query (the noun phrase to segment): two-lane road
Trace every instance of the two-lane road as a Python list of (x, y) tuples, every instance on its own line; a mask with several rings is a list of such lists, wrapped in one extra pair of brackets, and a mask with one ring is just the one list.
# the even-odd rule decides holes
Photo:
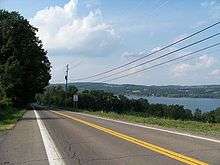
[[(0, 144), (0, 164), (6, 162), (13, 164), (24, 164), (22, 161), (22, 156), (26, 163), (31, 164), (77, 164), (82, 165), (86, 164), (90, 165), (109, 164), (125, 165), (132, 164), (130, 165), (163, 164), (191, 164), (195, 165), (208, 164), (220, 165), (220, 144), (218, 141), (214, 142), (170, 133), (151, 129), (143, 128), (137, 126), (125, 124), (84, 115), (66, 111), (28, 111), (24, 117), (24, 121), (19, 122), (15, 128)], [(32, 149), (26, 149), (29, 147), (25, 143), (21, 146), (19, 143), (13, 142), (14, 148), (22, 147), (24, 149), (19, 151), (19, 153), (14, 149), (10, 143), (11, 138), (15, 138), (17, 136), (13, 131), (17, 131), (22, 122), (32, 121), (32, 129), (26, 128), (26, 132), (32, 131), (38, 136), (33, 138), (33, 142), (30, 147)], [(11, 153), (13, 157), (9, 157)], [(35, 150), (33, 151), (34, 146), (35, 146)]]

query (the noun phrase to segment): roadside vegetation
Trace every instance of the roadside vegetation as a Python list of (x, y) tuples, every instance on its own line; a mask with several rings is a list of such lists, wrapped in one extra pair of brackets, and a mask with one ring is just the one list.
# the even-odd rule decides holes
[(8, 130), (9, 129), (13, 128), (17, 121), (20, 120), (25, 112), (25, 110), (20, 110), (12, 108), (10, 109), (9, 109), (6, 111), (1, 112), (0, 117), (0, 131)]
[(192, 133), (196, 133), (204, 135), (215, 136), (216, 136), (220, 137), (220, 123), (207, 123), (195, 121), (191, 121), (187, 120), (186, 121), (182, 120), (176, 120), (163, 118), (153, 117), (145, 117), (126, 114), (120, 114), (113, 112), (109, 112), (97, 111), (93, 112), (84, 110), (78, 110), (78, 112), (80, 112), (97, 116), (111, 119), (125, 121), (149, 126), (149, 125), (161, 128), (167, 128), (185, 132)]
[[(63, 86), (48, 86), (51, 77), (50, 72), (50, 63), (47, 57), (47, 52), (43, 48), (43, 44), (36, 35), (37, 29), (29, 24), (28, 20), (16, 12), (9, 12), (4, 10), (0, 10), (0, 92), (0, 130), (10, 127), (9, 125), (14, 124), (22, 115), (25, 112), (21, 109), (36, 99), (40, 105), (64, 107), (73, 107), (72, 96), (79, 90), (74, 86), (69, 86), (67, 90), (67, 97), (65, 100), (65, 91)], [(220, 108), (209, 112), (203, 113), (198, 109), (194, 112), (179, 105), (150, 104), (147, 99), (129, 99), (122, 95), (114, 95), (113, 93), (95, 90), (86, 90), (78, 92), (79, 96), (78, 108), (82, 109), (94, 114), (103, 115), (113, 118), (124, 119), (130, 121), (152, 124), (169, 127), (187, 127), (187, 123), (191, 123), (191, 126), (201, 130), (206, 130), (205, 127), (211, 125), (213, 128), (220, 123)], [(204, 123), (201, 127), (195, 123)], [(178, 123), (183, 123), (179, 126)]]
[(46, 55), (47, 53), (43, 48), (42, 43), (36, 35), (37, 29), (29, 24), (28, 20), (16, 12), (9, 12), (5, 10), (0, 10), (0, 130), (3, 130), (9, 128), (19, 119), (20, 119), (24, 112), (22, 109), (30, 103), (34, 101), (36, 92), (37, 93), (43, 92), (46, 85), (48, 85), (50, 78), (50, 63)]
[(8, 130), (9, 129), (13, 128), (16, 122), (20, 119), (21, 119), (25, 111), (17, 108), (13, 108), (11, 99), (10, 99), (6, 97), (6, 93), (4, 89), (2, 87), (0, 83), (0, 131)]
[[(197, 132), (209, 134), (220, 134), (220, 108), (209, 112), (202, 113), (202, 111), (198, 109), (194, 112), (181, 106), (177, 105), (151, 104), (145, 99), (129, 99), (122, 95), (114, 95), (110, 93), (102, 91), (90, 91), (86, 90), (78, 93), (79, 97), (78, 108), (78, 112), (79, 111), (104, 117), (123, 120), (136, 123), (140, 123), (154, 125), (163, 127), (172, 128), (189, 132)], [(72, 95), (77, 92), (77, 88), (74, 86), (69, 86), (67, 93), (67, 99), (65, 102), (65, 92), (63, 86), (49, 86), (43, 94), (38, 94), (36, 97), (38, 104), (49, 106), (64, 107), (66, 103), (66, 109), (73, 110), (77, 111), (77, 109), (73, 109)]]

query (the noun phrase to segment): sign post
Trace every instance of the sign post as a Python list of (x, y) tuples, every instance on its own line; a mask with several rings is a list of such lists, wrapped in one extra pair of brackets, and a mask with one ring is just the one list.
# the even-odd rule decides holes
[(75, 109), (79, 108), (78, 107), (77, 103), (78, 101), (78, 96), (79, 95), (75, 94), (73, 96), (73, 101), (74, 105), (73, 103)]

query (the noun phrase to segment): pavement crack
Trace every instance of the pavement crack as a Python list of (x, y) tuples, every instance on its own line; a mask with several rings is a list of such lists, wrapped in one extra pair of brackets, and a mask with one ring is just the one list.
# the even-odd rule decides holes
[(106, 161), (117, 160), (127, 158), (142, 157), (152, 157), (152, 155), (155, 159), (155, 157), (159, 157), (159, 155), (157, 156), (150, 154), (141, 154), (143, 155), (137, 154), (129, 154), (131, 155), (118, 156), (110, 158), (102, 158), (90, 159), (85, 162), (85, 164), (88, 164), (89, 162), (96, 161)]

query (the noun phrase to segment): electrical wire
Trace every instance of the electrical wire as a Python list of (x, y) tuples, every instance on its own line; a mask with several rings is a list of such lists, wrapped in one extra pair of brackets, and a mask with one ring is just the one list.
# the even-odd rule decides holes
[(209, 29), (219, 24), (220, 24), (220, 20), (219, 22), (217, 22), (207, 27), (202, 29), (187, 36), (179, 40), (165, 46), (160, 49), (153, 52), (145, 55), (132, 61), (122, 65), (118, 66), (106, 71), (100, 73), (94, 74), (94, 75), (82, 78), (75, 79), (74, 81), (77, 81), (84, 80), (99, 76), (104, 74), (109, 73), (115, 70), (117, 70), (126, 66), (132, 64), (145, 58), (162, 51), (170, 47), (179, 43), (192, 37)]
[(164, 62), (157, 64), (154, 65), (140, 70), (127, 74), (121, 76), (106, 80), (100, 82), (100, 83), (107, 82), (119, 79), (130, 76), (131, 75), (133, 75), (144, 71), (149, 70), (158, 66), (159, 66), (169, 63), (173, 61), (175, 61), (179, 59), (182, 59), (183, 58), (197, 53), (211, 48), (220, 45), (220, 41), (219, 43), (214, 44), (204, 48), (198, 50), (184, 55), (180, 56), (176, 58), (174, 58), (170, 60), (168, 60)]
[(139, 64), (129, 68), (122, 70), (123, 71), (116, 72), (112, 74), (96, 79), (93, 81), (98, 81), (105, 78), (108, 78), (115, 75), (125, 72), (130, 70), (141, 66), (146, 64), (157, 60), (170, 55), (174, 53), (178, 52), (182, 50), (195, 45), (205, 41), (212, 38), (217, 36), (220, 35), (220, 33), (217, 33), (213, 35), (198, 41), (185, 46), (175, 50), (167, 53), (158, 57), (152, 59)]

